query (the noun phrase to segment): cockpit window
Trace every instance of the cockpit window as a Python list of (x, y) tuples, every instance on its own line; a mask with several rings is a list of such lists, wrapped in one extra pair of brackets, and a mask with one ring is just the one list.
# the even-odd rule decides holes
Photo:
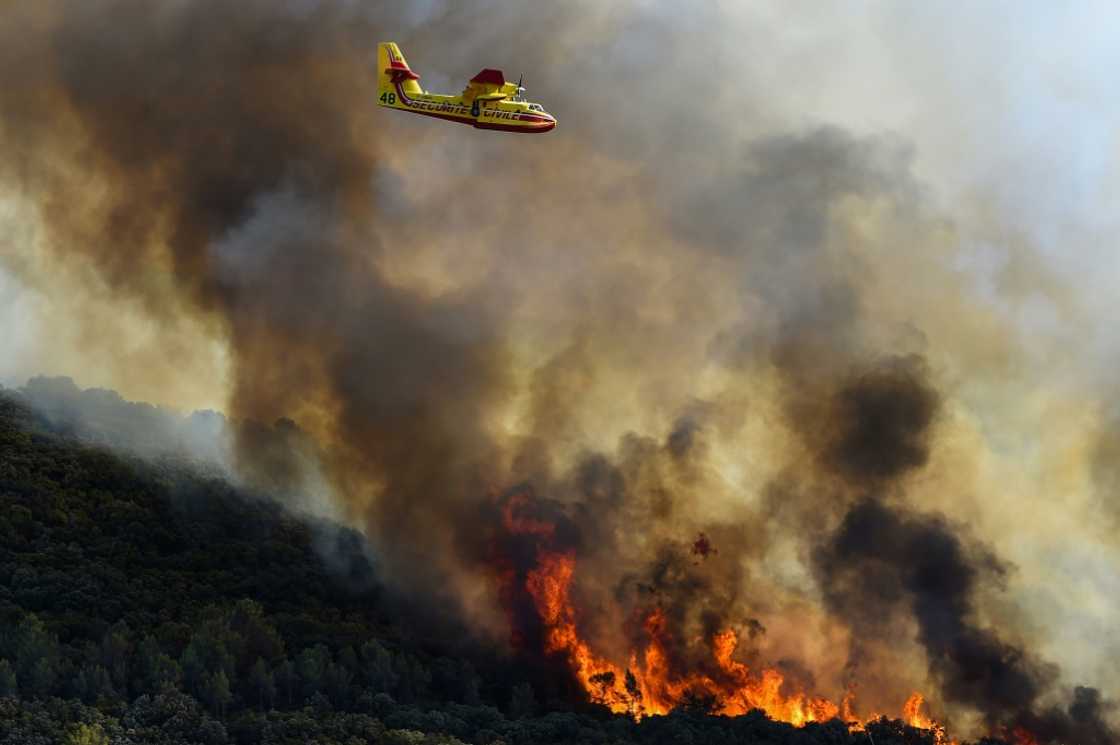
[(533, 111), (543, 112), (544, 111), (543, 107), (539, 104), (530, 104), (529, 109)]

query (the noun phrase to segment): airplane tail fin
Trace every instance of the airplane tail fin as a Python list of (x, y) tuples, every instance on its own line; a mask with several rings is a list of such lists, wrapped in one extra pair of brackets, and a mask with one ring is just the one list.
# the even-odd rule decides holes
[(410, 69), (397, 44), (393, 42), (383, 42), (378, 45), (379, 100), (383, 103), (393, 103), (389, 99), (389, 94), (395, 97), (398, 84), (405, 94), (419, 94), (424, 92), (418, 82), (419, 77)]

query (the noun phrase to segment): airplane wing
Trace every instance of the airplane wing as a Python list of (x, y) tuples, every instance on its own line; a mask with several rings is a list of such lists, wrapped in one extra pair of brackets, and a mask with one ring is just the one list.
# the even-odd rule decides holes
[(465, 100), (500, 100), (516, 94), (516, 85), (506, 82), (502, 71), (488, 68), (483, 70), (470, 80), (463, 94)]

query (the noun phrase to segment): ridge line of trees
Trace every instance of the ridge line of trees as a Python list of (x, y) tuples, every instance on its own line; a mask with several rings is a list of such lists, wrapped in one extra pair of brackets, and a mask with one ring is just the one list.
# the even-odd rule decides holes
[[(443, 639), (426, 637), (382, 589), (359, 535), (289, 514), (279, 503), (237, 489), (218, 476), (176, 461), (128, 457), (63, 435), (15, 393), (0, 389), (0, 745), (219, 744), (529, 745), (561, 743), (680, 745), (853, 745), (868, 738), (836, 721), (797, 729), (756, 712), (730, 719), (688, 710), (635, 722), (599, 707), (562, 700), (563, 687), (499, 655), (467, 654)], [(932, 734), (884, 719), (870, 728), (877, 745), (934, 745)], [(316, 547), (326, 535), (353, 573), (345, 577), (329, 571)]]

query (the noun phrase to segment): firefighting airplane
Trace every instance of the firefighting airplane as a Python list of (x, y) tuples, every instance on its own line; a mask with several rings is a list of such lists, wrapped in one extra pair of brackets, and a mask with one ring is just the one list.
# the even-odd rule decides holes
[(467, 124), (480, 129), (525, 133), (540, 133), (552, 130), (556, 125), (556, 120), (541, 105), (526, 101), (522, 96), (524, 89), (518, 84), (507, 83), (501, 70), (485, 69), (472, 78), (460, 96), (443, 95), (425, 92), (417, 82), (419, 78), (409, 67), (397, 45), (392, 42), (383, 42), (378, 45), (379, 105), (391, 108)]

